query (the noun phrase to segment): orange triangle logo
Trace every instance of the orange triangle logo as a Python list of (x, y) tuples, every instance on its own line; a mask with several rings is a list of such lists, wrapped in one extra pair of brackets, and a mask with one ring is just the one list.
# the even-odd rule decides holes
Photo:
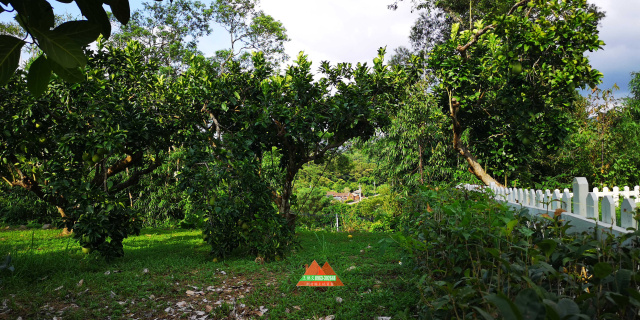
[(319, 264), (314, 260), (310, 266), (308, 266), (304, 274), (296, 286), (344, 286), (344, 285), (337, 275), (326, 261), (322, 268), (320, 268)]

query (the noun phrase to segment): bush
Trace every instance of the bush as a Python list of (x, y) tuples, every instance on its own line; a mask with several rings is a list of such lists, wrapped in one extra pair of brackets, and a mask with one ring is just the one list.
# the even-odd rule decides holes
[[(251, 159), (243, 161), (229, 161), (231, 165), (210, 163), (208, 167), (200, 167), (189, 173), (189, 178), (183, 177), (186, 182), (192, 183), (197, 181), (200, 185), (192, 185), (188, 189), (197, 190), (209, 190), (209, 194), (199, 202), (204, 204), (203, 240), (211, 246), (211, 253), (215, 258), (228, 256), (235, 248), (243, 248), (251, 254), (266, 260), (278, 259), (288, 253), (295, 246), (294, 231), (290, 228), (282, 215), (280, 215), (271, 197), (271, 190), (266, 182), (255, 170), (257, 163)], [(193, 192), (191, 196), (195, 197), (197, 193)]]
[(569, 235), (565, 233), (569, 226), (553, 213), (542, 219), (529, 217), (527, 212), (513, 212), (482, 193), (446, 188), (442, 191), (424, 189), (415, 196), (403, 199), (404, 214), (401, 220), (403, 235), (400, 239), (407, 249), (419, 274), (419, 286), (423, 300), (421, 312), (424, 317), (437, 319), (466, 318), (479, 318), (492, 319), (500, 315), (506, 319), (567, 319), (571, 318), (602, 319), (631, 319), (637, 316), (640, 305), (637, 265), (640, 261), (640, 252), (634, 239), (631, 246), (620, 245), (625, 241), (632, 241), (639, 232), (616, 239), (612, 235), (599, 239), (592, 233)]
[(25, 225), (31, 222), (41, 224), (54, 223), (60, 216), (55, 208), (47, 203), (39, 199), (32, 193), (22, 188), (15, 187), (8, 190), (2, 187), (0, 198), (0, 223), (11, 225)]

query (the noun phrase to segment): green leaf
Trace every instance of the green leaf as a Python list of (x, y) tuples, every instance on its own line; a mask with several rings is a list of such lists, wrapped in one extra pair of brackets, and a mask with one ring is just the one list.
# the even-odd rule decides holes
[(33, 27), (32, 32), (40, 44), (40, 47), (47, 56), (47, 58), (51, 59), (65, 68), (82, 67), (86, 64), (86, 58), (82, 49), (75, 41), (63, 34), (54, 31), (40, 30)]
[(94, 23), (99, 26), (100, 31), (105, 39), (108, 39), (111, 33), (111, 25), (108, 17), (102, 5), (102, 1), (90, 0), (75, 0), (82, 14), (86, 17), (89, 22)]
[(53, 61), (49, 60), (50, 66), (53, 72), (59, 76), (64, 80), (71, 83), (76, 83), (84, 81), (85, 77), (81, 70), (78, 68), (65, 68), (61, 66)]
[(26, 23), (29, 29), (35, 27), (43, 29), (49, 29), (53, 27), (55, 22), (55, 17), (51, 5), (45, 0), (30, 0), (24, 1), (11, 2), (14, 9), (19, 13), (20, 19), (16, 18), (20, 24)]
[(604, 262), (600, 262), (595, 265), (594, 266), (594, 275), (598, 278), (602, 279), (606, 277), (612, 273), (613, 271), (613, 267), (608, 263)]
[(51, 67), (45, 56), (41, 54), (31, 65), (27, 77), (27, 86), (30, 92), (36, 97), (40, 96), (46, 91), (51, 75)]
[(111, 0), (106, 3), (111, 7), (112, 13), (121, 24), (128, 24), (130, 17), (130, 6), (128, 0)]
[(517, 308), (507, 297), (502, 294), (491, 294), (486, 297), (487, 301), (493, 304), (499, 309), (501, 314), (505, 320), (521, 320), (523, 319), (522, 315)]
[(519, 311), (522, 313), (523, 319), (538, 319), (542, 320), (545, 319), (546, 310), (544, 306), (541, 302), (535, 290), (529, 288), (519, 292), (515, 300), (515, 304)]
[(572, 300), (564, 298), (560, 300), (557, 304), (557, 310), (561, 319), (563, 319), (569, 316), (579, 315), (580, 314), (580, 310), (577, 304)]
[(558, 307), (556, 303), (552, 301), (547, 299), (543, 299), (543, 304), (545, 305), (546, 311), (546, 319), (551, 320), (560, 320), (560, 316), (558, 312)]
[(619, 293), (624, 293), (629, 286), (631, 279), (631, 271), (626, 269), (621, 269), (616, 272), (615, 279), (616, 291)]
[(20, 58), (20, 52), (22, 47), (24, 46), (25, 42), (17, 38), (10, 36), (4, 35), (0, 35), (0, 85), (5, 85), (18, 67)]
[(79, 21), (73, 21), (65, 22), (53, 30), (56, 32), (62, 34), (75, 41), (82, 46), (85, 46), (96, 40), (100, 36), (100, 31), (99, 26), (86, 20)]
[(612, 292), (606, 292), (605, 295), (606, 298), (614, 303), (618, 308), (622, 309), (626, 309), (626, 308), (629, 304), (629, 297), (628, 295), (624, 295)]
[(474, 308), (484, 319), (489, 320), (494, 320), (495, 318), (490, 315), (490, 314), (483, 310), (478, 307), (473, 306), (473, 310)]
[(551, 239), (546, 239), (536, 244), (547, 257), (547, 258), (554, 252), (556, 248), (558, 243), (555, 241)]

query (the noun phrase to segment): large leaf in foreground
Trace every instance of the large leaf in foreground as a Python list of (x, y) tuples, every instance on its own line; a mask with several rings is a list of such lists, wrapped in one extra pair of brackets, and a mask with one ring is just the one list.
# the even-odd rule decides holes
[(85, 46), (91, 43), (97, 39), (100, 34), (100, 30), (99, 26), (86, 20), (79, 21), (72, 21), (66, 22), (57, 27), (54, 31), (63, 34), (83, 46)]
[(18, 67), (20, 56), (20, 52), (25, 43), (24, 41), (14, 37), (5, 35), (0, 35), (0, 85), (5, 85)]
[(27, 78), (27, 86), (29, 90), (33, 95), (37, 97), (41, 95), (46, 91), (51, 75), (51, 67), (49, 63), (44, 55), (40, 55), (30, 66), (29, 71)]
[(34, 29), (31, 31), (38, 41), (41, 48), (48, 58), (54, 61), (63, 67), (66, 68), (82, 67), (86, 65), (86, 58), (80, 45), (69, 37), (59, 32), (53, 31)]

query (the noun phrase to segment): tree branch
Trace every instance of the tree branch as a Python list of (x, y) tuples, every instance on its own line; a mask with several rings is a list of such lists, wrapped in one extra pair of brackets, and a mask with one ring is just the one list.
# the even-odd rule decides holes
[(152, 172), (159, 167), (162, 163), (159, 157), (157, 157), (153, 164), (146, 168), (146, 169), (134, 172), (129, 179), (113, 187), (111, 191), (115, 193), (123, 190), (138, 183), (141, 177)]
[[(477, 42), (481, 35), (485, 33), (490, 29), (496, 28), (495, 27), (495, 25), (491, 24), (478, 31), (468, 43), (463, 46), (459, 45), (456, 49), (460, 54), (466, 57), (466, 53), (467, 49)], [(521, 1), (517, 3), (511, 8), (507, 14), (508, 15), (512, 15), (518, 7), (524, 5), (530, 1), (532, 0), (521, 0)]]
[(481, 35), (482, 35), (488, 31), (489, 29), (493, 29), (495, 27), (493, 24), (485, 27), (477, 32), (469, 42), (463, 46), (459, 45), (456, 49), (460, 54), (466, 56), (466, 50), (471, 46), (477, 42)]

